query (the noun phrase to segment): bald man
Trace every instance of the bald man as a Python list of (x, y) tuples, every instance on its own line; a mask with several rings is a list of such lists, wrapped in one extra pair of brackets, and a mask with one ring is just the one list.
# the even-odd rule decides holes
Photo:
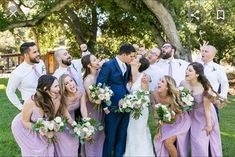
[(80, 60), (72, 60), (72, 58), (68, 51), (64, 48), (60, 48), (56, 49), (54, 54), (57, 61), (59, 65), (59, 66), (56, 70), (53, 75), (59, 79), (61, 75), (66, 74), (68, 74), (74, 79), (78, 86), (81, 92), (83, 92), (84, 88), (83, 87), (83, 83), (81, 69), (82, 66)]
[(218, 114), (218, 108), (220, 108), (222, 103), (227, 99), (227, 95), (229, 88), (228, 80), (226, 74), (226, 72), (222, 66), (214, 62), (213, 61), (214, 58), (217, 52), (216, 48), (214, 46), (210, 45), (203, 45), (201, 49), (201, 59), (200, 64), (201, 62), (204, 66), (204, 72), (207, 78), (211, 84), (214, 91), (218, 92), (221, 98), (221, 99), (215, 101), (215, 106)]

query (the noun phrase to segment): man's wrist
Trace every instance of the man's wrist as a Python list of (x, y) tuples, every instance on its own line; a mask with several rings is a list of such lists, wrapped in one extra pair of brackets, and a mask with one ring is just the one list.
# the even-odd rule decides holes
[(102, 109), (105, 111), (108, 111), (108, 107), (106, 107)]

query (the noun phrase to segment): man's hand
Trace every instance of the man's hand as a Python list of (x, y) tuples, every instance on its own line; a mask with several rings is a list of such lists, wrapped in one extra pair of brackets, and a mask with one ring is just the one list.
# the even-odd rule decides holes
[(103, 109), (106, 115), (107, 115), (111, 112), (110, 111), (107, 107)]
[(208, 45), (209, 43), (209, 41), (203, 41), (203, 44), (200, 44), (200, 52), (202, 52), (202, 49), (203, 47)]

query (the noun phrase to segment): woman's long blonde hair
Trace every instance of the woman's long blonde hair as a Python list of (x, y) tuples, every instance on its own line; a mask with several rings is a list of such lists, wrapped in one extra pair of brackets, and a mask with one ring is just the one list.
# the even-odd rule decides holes
[(167, 95), (171, 98), (172, 102), (170, 105), (171, 105), (171, 109), (177, 113), (181, 112), (180, 111), (179, 107), (180, 105), (180, 95), (179, 91), (176, 86), (176, 82), (175, 81), (172, 77), (168, 76), (165, 75), (164, 77), (167, 83), (168, 91), (167, 90)]

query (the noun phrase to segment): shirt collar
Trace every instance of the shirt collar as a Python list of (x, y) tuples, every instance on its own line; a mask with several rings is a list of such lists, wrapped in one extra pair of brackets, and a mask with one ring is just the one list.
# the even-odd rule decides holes
[(120, 66), (124, 64), (125, 66), (125, 63), (121, 61), (118, 57), (117, 55), (116, 57), (115, 57), (117, 61)]

